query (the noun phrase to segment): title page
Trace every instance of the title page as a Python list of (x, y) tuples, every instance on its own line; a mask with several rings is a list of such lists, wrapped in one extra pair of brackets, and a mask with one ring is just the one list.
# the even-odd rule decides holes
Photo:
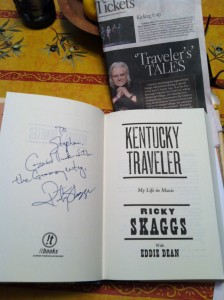
[(105, 135), (106, 140), (105, 145), (105, 186), (104, 225), (104, 277), (113, 279), (144, 280), (171, 280), (214, 279), (223, 278), (223, 272), (216, 216), (216, 212), (208, 148), (206, 137), (205, 115), (203, 109), (151, 110), (120, 112), (106, 116)]

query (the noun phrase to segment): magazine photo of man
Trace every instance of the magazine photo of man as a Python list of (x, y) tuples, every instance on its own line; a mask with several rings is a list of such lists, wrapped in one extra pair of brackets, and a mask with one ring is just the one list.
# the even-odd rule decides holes
[(139, 101), (137, 94), (134, 87), (131, 82), (130, 74), (129, 69), (126, 63), (122, 62), (115, 62), (110, 66), (109, 73), (109, 80), (111, 89), (113, 106), (115, 111), (122, 110), (138, 109), (142, 108), (138, 101)]

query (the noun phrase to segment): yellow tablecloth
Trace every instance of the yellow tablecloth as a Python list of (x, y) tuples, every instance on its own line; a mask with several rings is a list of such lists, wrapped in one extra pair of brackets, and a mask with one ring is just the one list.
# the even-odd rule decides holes
[(0, 97), (4, 97), (7, 91), (31, 93), (57, 96), (71, 99), (75, 99), (95, 105), (103, 109), (111, 109), (108, 82), (103, 56), (100, 38), (92, 35), (80, 30), (67, 21), (60, 11), (56, 1), (57, 17), (56, 21), (48, 28), (41, 30), (32, 30), (24, 27), (15, 10), (13, 1), (1, 1), (0, 8), (0, 28), (6, 21), (8, 24), (2, 28), (12, 37), (8, 42), (12, 44), (11, 48), (4, 49), (0, 38), (0, 50), (7, 52), (8, 56), (3, 56), (4, 54), (0, 51), (0, 84)]
[[(1, 1), (0, 10), (0, 97), (4, 98), (7, 91), (31, 93), (56, 96), (78, 100), (95, 105), (107, 112), (112, 110), (107, 76), (100, 38), (84, 32), (72, 25), (62, 14), (56, 1), (57, 18), (51, 27), (41, 30), (32, 30), (24, 27), (15, 9), (13, 1)], [(199, 300), (210, 300), (213, 296), (214, 283), (182, 283), (108, 282), (98, 283), (72, 284), (55, 286), (49, 285), (0, 285), (0, 299), (7, 300), (19, 299), (23, 300), (52, 299), (88, 299), (99, 300), (103, 299), (114, 300), (148, 299)], [(209, 59), (214, 59), (209, 51), (210, 47), (224, 49), (224, 6), (221, 0), (203, 0), (203, 13), (205, 23), (209, 14), (211, 14), (211, 20), (206, 38)], [(224, 124), (224, 91), (214, 87), (214, 91), (220, 99), (221, 103), (218, 107)], [(224, 62), (216, 59), (211, 61), (212, 72), (215, 74), (224, 68)], [(1, 29), (8, 31), (10, 47), (1, 43)], [(219, 79), (220, 82), (224, 81), (224, 72)]]
[[(212, 1), (206, 0), (202, 0), (204, 21), (205, 25), (209, 14), (211, 17), (206, 35), (206, 43), (207, 51), (213, 76), (217, 75), (221, 70), (224, 70), (224, 4), (223, 1), (214, 0)], [(220, 105), (217, 106), (220, 112), (222, 123), (224, 126), (224, 89), (216, 88), (212, 88), (213, 92), (217, 95), (220, 101)], [(224, 71), (223, 71), (218, 78), (218, 82), (224, 86)]]

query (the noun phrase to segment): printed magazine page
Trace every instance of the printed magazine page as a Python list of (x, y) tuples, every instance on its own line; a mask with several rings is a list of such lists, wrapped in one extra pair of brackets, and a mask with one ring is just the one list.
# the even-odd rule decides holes
[(210, 91), (202, 14), (200, 0), (157, 0), (129, 0), (125, 1), (117, 0), (96, 0), (96, 6), (101, 37), (108, 69), (112, 99), (114, 110), (120, 110), (142, 108), (192, 108), (199, 107), (207, 109), (210, 104)]

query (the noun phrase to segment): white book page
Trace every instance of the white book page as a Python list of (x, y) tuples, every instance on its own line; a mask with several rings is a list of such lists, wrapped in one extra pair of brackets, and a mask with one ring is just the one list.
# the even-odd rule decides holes
[(106, 116), (105, 125), (105, 165), (104, 228), (104, 278), (134, 280), (190, 280), (219, 279), (223, 278), (223, 273), (216, 214), (208, 147), (206, 140), (206, 132), (204, 111), (200, 109), (180, 110), (149, 110), (120, 112), (112, 114)]
[(0, 155), (1, 159), (0, 170), (0, 238), (1, 242), (0, 261), (1, 270), (0, 275), (0, 281), (45, 282), (85, 281), (101, 279), (102, 245), (102, 222), (103, 130), (104, 114), (98, 109), (84, 103), (51, 97), (23, 94), (8, 93), (6, 102), (0, 140)]

